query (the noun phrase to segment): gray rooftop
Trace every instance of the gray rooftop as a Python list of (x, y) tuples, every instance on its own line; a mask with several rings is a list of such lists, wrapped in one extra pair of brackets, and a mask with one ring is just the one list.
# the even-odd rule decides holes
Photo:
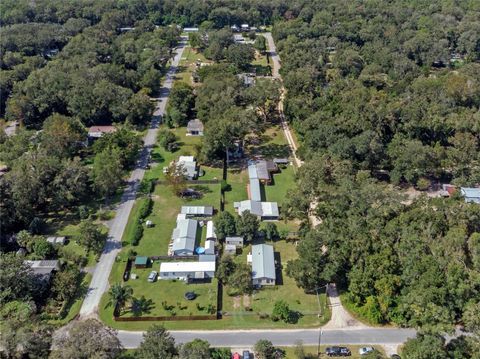
[(173, 251), (188, 250), (193, 252), (195, 247), (197, 228), (197, 221), (190, 219), (183, 219), (177, 221), (177, 226), (174, 230), (172, 234), (173, 246)]
[(251, 179), (250, 182), (250, 196), (251, 200), (256, 201), (261, 201), (261, 190), (260, 183), (258, 179)]
[(212, 216), (213, 214), (213, 206), (182, 206), (181, 209), (181, 213), (183, 214), (197, 216), (195, 215), (202, 216)]
[(187, 125), (187, 131), (196, 131), (201, 132), (204, 130), (204, 126), (202, 122), (198, 119), (193, 119), (195, 120), (190, 120)]
[(263, 215), (262, 206), (261, 202), (249, 200), (245, 200), (240, 202), (235, 202), (234, 205), (235, 208), (238, 208), (238, 213), (241, 214), (247, 211), (257, 216), (261, 216)]
[(274, 254), (273, 246), (264, 244), (257, 245), (252, 245), (252, 275), (253, 279), (259, 279), (263, 278), (276, 279), (275, 265)]

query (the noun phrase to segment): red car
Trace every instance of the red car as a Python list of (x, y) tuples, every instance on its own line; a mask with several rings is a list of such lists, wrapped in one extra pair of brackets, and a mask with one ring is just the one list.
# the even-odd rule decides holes
[(232, 355), (232, 359), (241, 359), (240, 354), (236, 352)]

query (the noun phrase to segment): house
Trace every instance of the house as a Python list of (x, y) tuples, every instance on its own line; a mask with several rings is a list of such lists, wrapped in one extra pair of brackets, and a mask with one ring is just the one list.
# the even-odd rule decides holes
[(277, 166), (280, 165), (288, 165), (290, 161), (289, 160), (288, 158), (274, 158), (273, 160), (273, 164), (274, 162)]
[(249, 183), (249, 190), (250, 198), (252, 201), (256, 201), (260, 202), (262, 200), (261, 191), (260, 181), (259, 180), (255, 178), (256, 179), (251, 179)]
[(65, 245), (66, 241), (66, 237), (55, 237), (51, 236), (53, 237), (47, 237), (46, 240), (47, 242), (52, 244), (53, 245)]
[(226, 244), (224, 247), (224, 253), (226, 254), (230, 254), (235, 255), (236, 253), (237, 248), (236, 245), (232, 244)]
[(116, 128), (113, 126), (93, 126), (88, 129), (88, 138), (91, 139), (97, 139), (103, 137), (105, 134), (112, 133), (116, 132)]
[(235, 43), (245, 43), (245, 41), (244, 37), (240, 34), (234, 34), (233, 37)]
[(171, 253), (176, 256), (189, 255), (194, 255), (194, 251), (195, 247), (198, 222), (192, 219), (182, 219), (177, 221), (177, 225), (172, 234), (171, 243)]
[(199, 30), (199, 28), (197, 27), (186, 27), (182, 29), (184, 30), (183, 31), (187, 33), (198, 32)]
[(25, 261), (25, 263), (31, 267), (33, 271), (34, 275), (36, 275), (40, 280), (44, 281), (48, 281), (51, 277), (53, 272), (59, 270), (59, 265), (58, 260), (35, 260), (33, 261)]
[(225, 238), (225, 242), (228, 246), (228, 244), (234, 245), (237, 247), (243, 247), (244, 242), (244, 238), (240, 236), (230, 236), (232, 237), (227, 237)]
[(274, 254), (273, 246), (264, 244), (261, 244), (252, 246), (252, 255), (251, 259), (252, 263), (252, 283), (254, 286), (275, 285), (276, 278), (276, 274)]
[(196, 160), (194, 156), (179, 156), (179, 158), (177, 162), (177, 167), (178, 167), (182, 166), (185, 177), (189, 180), (194, 180), (198, 178), (198, 168)]
[(471, 188), (461, 187), (461, 193), (464, 197), (465, 198), (465, 202), (469, 203), (473, 203), (480, 204), (480, 188)]
[(181, 209), (181, 214), (185, 214), (187, 218), (188, 217), (209, 217), (213, 216), (213, 212), (214, 210), (212, 206), (182, 206)]
[(242, 82), (245, 87), (250, 87), (254, 85), (255, 85), (255, 74), (245, 73), (240, 73), (242, 74), (238, 74), (237, 76), (241, 82)]
[(249, 31), (250, 29), (249, 25), (247, 24), (242, 24), (241, 26), (241, 30), (244, 31)]
[(263, 184), (271, 184), (272, 180), (272, 173), (277, 172), (278, 168), (277, 164), (272, 161), (260, 160), (255, 162), (250, 160), (248, 167), (248, 172), (250, 181), (253, 179), (257, 179)]
[(135, 268), (146, 268), (148, 264), (149, 260), (149, 258), (145, 256), (137, 256), (135, 259), (134, 264)]
[(204, 254), (206, 255), (210, 255), (215, 254), (215, 242), (216, 241), (207, 239), (205, 242), (205, 250)]
[(213, 221), (207, 221), (207, 225), (206, 238), (208, 240), (216, 240), (217, 238), (216, 232), (215, 231), (215, 227)]
[(278, 220), (279, 216), (279, 211), (277, 202), (262, 202), (250, 200), (246, 200), (239, 202), (234, 202), (234, 207), (239, 215), (242, 215), (246, 210), (258, 217), (262, 220)]
[(193, 136), (203, 136), (204, 132), (204, 126), (202, 122), (198, 119), (193, 119), (195, 120), (190, 120), (187, 125), (187, 137), (188, 135)]
[(160, 264), (159, 279), (174, 279), (183, 280), (188, 282), (194, 280), (202, 280), (207, 279), (214, 278), (216, 266), (216, 261), (199, 261), (197, 262), (164, 262)]

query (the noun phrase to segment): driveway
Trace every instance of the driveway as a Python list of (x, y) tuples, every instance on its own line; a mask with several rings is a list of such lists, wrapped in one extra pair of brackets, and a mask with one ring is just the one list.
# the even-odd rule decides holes
[(183, 51), (186, 45), (186, 40), (184, 37), (175, 51), (175, 55), (158, 96), (156, 107), (151, 125), (144, 138), (144, 145), (137, 161), (136, 166), (129, 179), (128, 184), (124, 192), (114, 218), (111, 223), (106, 244), (102, 254), (97, 264), (90, 284), (87, 293), (80, 310), (80, 318), (85, 318), (97, 315), (99, 303), (103, 293), (107, 290), (109, 285), (108, 280), (114, 261), (121, 248), (121, 240), (131, 211), (134, 203), (139, 185), (144, 176), (150, 153), (156, 141), (157, 134), (160, 117), (164, 115), (167, 101)]

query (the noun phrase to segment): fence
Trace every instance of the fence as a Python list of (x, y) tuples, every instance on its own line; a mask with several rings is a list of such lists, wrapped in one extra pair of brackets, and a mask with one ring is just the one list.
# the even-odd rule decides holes
[[(195, 185), (195, 184), (199, 185), (218, 184), (222, 181), (218, 180), (186, 180), (185, 183), (187, 184), (191, 184)], [(157, 184), (164, 185), (169, 184), (167, 181), (163, 180), (158, 180), (154, 183)]]
[(113, 317), (114, 321), (121, 322), (149, 321), (177, 321), (200, 320), (216, 320), (218, 319), (217, 315), (200, 315), (196, 316), (153, 316), (131, 317)]

